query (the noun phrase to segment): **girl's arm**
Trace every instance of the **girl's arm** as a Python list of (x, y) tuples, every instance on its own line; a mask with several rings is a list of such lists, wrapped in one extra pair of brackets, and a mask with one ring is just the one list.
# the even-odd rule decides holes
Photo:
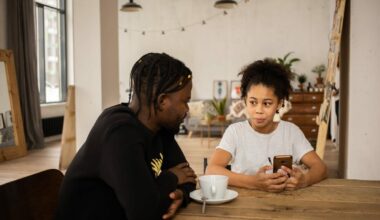
[(229, 177), (229, 185), (239, 187), (250, 189), (258, 189), (273, 192), (279, 192), (284, 190), (285, 184), (288, 177), (282, 173), (268, 174), (265, 173), (266, 170), (272, 169), (272, 166), (264, 166), (258, 171), (256, 175), (251, 175), (239, 174), (231, 171), (225, 168), (228, 164), (231, 159), (231, 154), (224, 150), (220, 149), (216, 149), (210, 160), (209, 164), (206, 170), (206, 174), (215, 174), (224, 175)]
[(306, 176), (306, 182), (308, 186), (316, 183), (319, 182), (327, 177), (327, 168), (325, 164), (319, 157), (316, 153), (315, 151), (310, 151), (310, 152), (304, 155), (301, 160), (309, 169), (305, 176)]

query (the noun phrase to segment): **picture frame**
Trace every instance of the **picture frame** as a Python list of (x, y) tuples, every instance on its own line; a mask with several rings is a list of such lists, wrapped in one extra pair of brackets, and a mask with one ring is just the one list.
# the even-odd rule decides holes
[(238, 80), (232, 80), (231, 83), (231, 87), (230, 96), (232, 100), (240, 99), (241, 97), (241, 82)]
[(213, 97), (218, 100), (227, 98), (228, 92), (228, 85), (227, 80), (214, 80), (213, 85)]
[(4, 117), (3, 121), (5, 125), (5, 127), (11, 127), (13, 124), (12, 115), (11, 111), (7, 111), (4, 113)]
[(0, 113), (0, 129), (2, 129), (6, 127), (5, 124), (4, 120), (4, 116), (3, 113)]

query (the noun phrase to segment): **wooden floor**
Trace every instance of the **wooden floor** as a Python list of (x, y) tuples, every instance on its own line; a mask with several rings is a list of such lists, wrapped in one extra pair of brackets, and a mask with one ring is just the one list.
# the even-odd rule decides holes
[[(49, 142), (43, 150), (35, 150), (29, 151), (28, 155), (22, 158), (17, 159), (0, 163), (0, 184), (1, 184), (38, 172), (44, 170), (53, 168), (57, 169), (58, 167), (60, 151), (60, 142)], [(208, 157), (211, 155), (215, 147), (219, 142), (220, 138), (211, 138), (211, 139), (195, 137), (189, 138), (186, 136), (178, 136), (177, 140), (189, 162), (197, 174), (203, 174), (203, 158)], [(329, 169), (329, 177), (337, 178), (338, 156), (338, 152), (335, 147), (334, 144), (328, 141), (327, 143), (325, 155), (325, 162)]]

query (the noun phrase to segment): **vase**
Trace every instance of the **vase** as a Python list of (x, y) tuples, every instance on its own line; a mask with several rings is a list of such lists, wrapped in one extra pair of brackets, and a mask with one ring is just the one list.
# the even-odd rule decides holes
[(300, 91), (304, 91), (304, 84), (302, 83), (303, 84), (299, 84), (298, 86), (300, 90)]
[(317, 77), (316, 79), (317, 83), (315, 84), (324, 84), (323, 79), (323, 77)]
[(226, 121), (226, 116), (224, 115), (219, 115), (217, 116), (216, 116), (218, 121), (222, 122)]

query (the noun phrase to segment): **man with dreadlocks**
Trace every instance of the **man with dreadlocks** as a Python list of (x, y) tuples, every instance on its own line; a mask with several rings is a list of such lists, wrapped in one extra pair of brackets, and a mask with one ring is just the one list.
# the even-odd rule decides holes
[(195, 189), (195, 173), (189, 166), (183, 153), (173, 136), (179, 131), (179, 126), (185, 117), (189, 109), (187, 104), (191, 97), (192, 81), (192, 73), (182, 62), (166, 54), (150, 53), (140, 58), (133, 67), (131, 73), (131, 86), (133, 94), (128, 105), (124, 103), (106, 109), (99, 117), (91, 130), (87, 139), (75, 157), (67, 171), (61, 187), (56, 219), (163, 219), (171, 218), (180, 206), (186, 206), (189, 201), (189, 192)]

